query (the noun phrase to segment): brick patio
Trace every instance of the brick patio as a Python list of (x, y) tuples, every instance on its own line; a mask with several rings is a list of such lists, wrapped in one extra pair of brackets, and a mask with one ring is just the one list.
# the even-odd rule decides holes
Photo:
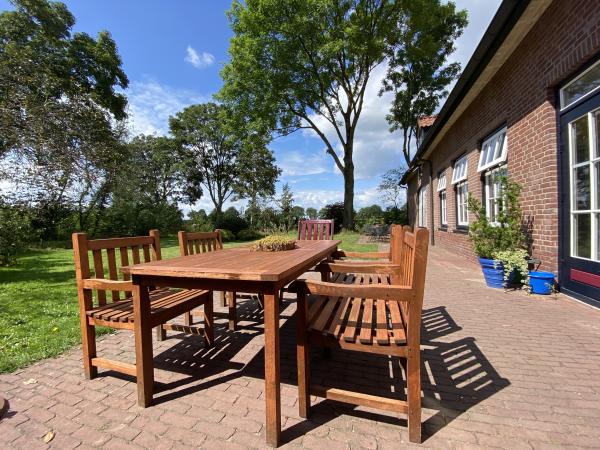
[[(533, 448), (600, 447), (600, 312), (562, 296), (537, 297), (517, 292), (506, 293), (485, 287), (479, 269), (436, 247), (431, 251), (423, 323), (424, 448)], [(80, 349), (76, 348), (61, 357), (40, 362), (16, 373), (0, 375), (0, 392), (9, 400), (10, 409), (0, 424), (0, 448), (31, 449), (52, 447), (62, 449), (98, 447), (113, 448), (264, 448), (263, 352), (262, 317), (255, 301), (240, 301), (241, 331), (232, 334), (225, 330), (225, 320), (219, 323), (215, 348), (206, 351), (198, 337), (174, 338), (154, 345), (157, 387), (156, 405), (145, 410), (136, 406), (135, 384), (131, 378), (104, 372), (96, 379), (89, 382), (82, 377)], [(310, 422), (298, 418), (295, 383), (294, 302), (285, 301), (281, 321), (282, 420), (284, 448), (367, 448), (396, 449), (408, 443), (406, 420), (365, 408), (357, 408), (325, 400), (313, 407)], [(312, 375), (315, 380), (336, 380), (339, 386), (359, 386), (367, 393), (404, 392), (400, 365), (378, 356), (334, 353), (329, 359), (316, 350), (313, 355)], [(121, 332), (99, 339), (98, 352), (131, 361), (135, 358), (132, 334)], [(56, 435), (49, 445), (43, 443), (42, 438), (51, 429)]]

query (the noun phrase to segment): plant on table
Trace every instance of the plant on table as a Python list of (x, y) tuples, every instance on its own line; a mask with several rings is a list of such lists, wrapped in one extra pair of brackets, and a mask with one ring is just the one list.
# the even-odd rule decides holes
[(284, 235), (271, 235), (257, 241), (252, 247), (255, 251), (272, 252), (290, 250), (294, 249), (296, 245), (295, 239), (289, 237)]
[(519, 274), (525, 288), (529, 290), (528, 263), (528, 253), (526, 249), (526, 237), (522, 227), (522, 211), (519, 200), (521, 189), (520, 184), (509, 180), (505, 172), (501, 171), (496, 176), (495, 183), (499, 183), (501, 195), (499, 199), (498, 212), (495, 222), (491, 222), (486, 213), (486, 209), (479, 200), (469, 194), (468, 209), (475, 217), (475, 221), (469, 225), (469, 236), (476, 254), (481, 258), (494, 260), (495, 266), (502, 266), (504, 271), (504, 280), (507, 285), (512, 274)]

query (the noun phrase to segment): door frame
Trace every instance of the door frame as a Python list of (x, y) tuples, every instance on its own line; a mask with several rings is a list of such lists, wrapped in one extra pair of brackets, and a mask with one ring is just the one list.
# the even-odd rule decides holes
[[(561, 291), (593, 306), (600, 307), (600, 289), (585, 283), (579, 282), (571, 279), (571, 269), (578, 270), (600, 276), (600, 262), (571, 257), (571, 176), (570, 155), (568, 123), (592, 110), (600, 108), (600, 91), (565, 110), (558, 113), (559, 130), (558, 139), (559, 148), (558, 157), (559, 177), (558, 175), (559, 207), (559, 278)], [(595, 188), (592, 178), (591, 189)]]

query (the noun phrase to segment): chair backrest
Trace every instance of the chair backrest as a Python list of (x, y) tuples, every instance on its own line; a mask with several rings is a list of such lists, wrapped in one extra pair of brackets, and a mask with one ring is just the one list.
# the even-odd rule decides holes
[(328, 220), (300, 220), (298, 226), (298, 240), (332, 240), (334, 232), (334, 219)]
[[(82, 288), (82, 281), (91, 278), (119, 280), (120, 268), (129, 265), (161, 259), (160, 235), (158, 230), (151, 230), (148, 236), (129, 237), (88, 240), (86, 233), (73, 233), (72, 237), (77, 279), (80, 301), (86, 304), (86, 310), (92, 307), (91, 303), (91, 290)], [(98, 305), (102, 306), (111, 301), (113, 302), (121, 300), (121, 291), (125, 297), (131, 295), (131, 290), (116, 289), (111, 291), (110, 299), (107, 299), (107, 290), (101, 289), (96, 289), (97, 293), (96, 297)], [(122, 274), (122, 281), (130, 281), (129, 274)], [(90, 267), (90, 253), (92, 258), (93, 271)], [(90, 294), (84, 299), (84, 291)]]
[(409, 344), (419, 345), (420, 339), (420, 330), (428, 252), (429, 233), (427, 228), (418, 228), (415, 232), (409, 226), (393, 226), (391, 238), (391, 254), (392, 262), (400, 265), (400, 271), (392, 276), (392, 284), (407, 286), (411, 286), (415, 294), (414, 300), (409, 303), (400, 302), (400, 307), (408, 325), (409, 337)]
[(223, 249), (221, 231), (217, 229), (213, 232), (192, 232), (180, 231), (178, 234), (180, 254), (182, 256), (193, 255), (193, 254), (209, 252)]

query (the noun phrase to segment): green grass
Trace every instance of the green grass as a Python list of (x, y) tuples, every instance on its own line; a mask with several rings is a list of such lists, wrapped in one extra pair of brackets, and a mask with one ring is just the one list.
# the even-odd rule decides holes
[[(48, 249), (32, 249), (19, 258), (17, 266), (11, 267), (0, 267), (0, 373), (13, 371), (39, 360), (58, 355), (80, 342), (80, 334), (76, 285), (72, 250), (68, 249), (50, 248)], [(378, 244), (356, 244), (360, 236), (355, 233), (344, 233), (335, 236), (342, 241), (340, 248), (350, 251), (376, 251)], [(179, 255), (176, 237), (161, 237), (162, 258), (171, 258)], [(250, 244), (239, 242), (232, 242), (224, 244), (226, 248)], [(105, 333), (111, 330), (100, 329), (99, 334)]]

